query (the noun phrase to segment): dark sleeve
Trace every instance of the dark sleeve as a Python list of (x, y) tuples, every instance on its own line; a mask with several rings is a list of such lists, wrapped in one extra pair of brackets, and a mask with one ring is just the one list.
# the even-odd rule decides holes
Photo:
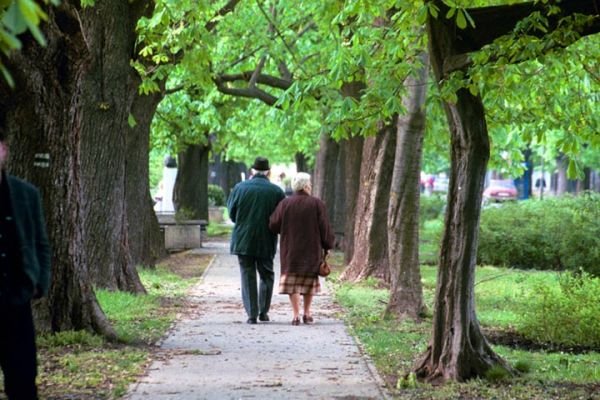
[(329, 250), (333, 248), (335, 243), (335, 236), (332, 228), (330, 224), (325, 205), (320, 199), (318, 202), (318, 212), (319, 228), (321, 239), (321, 245), (324, 250)]
[(228, 212), (230, 220), (235, 223), (236, 221), (237, 207), (236, 203), (237, 191), (237, 187), (234, 187), (229, 196), (227, 203)]

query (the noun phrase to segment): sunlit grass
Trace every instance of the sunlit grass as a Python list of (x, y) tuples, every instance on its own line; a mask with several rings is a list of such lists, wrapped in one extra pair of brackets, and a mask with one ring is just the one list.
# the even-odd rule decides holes
[[(139, 269), (139, 276), (149, 294), (135, 294), (96, 289), (97, 298), (103, 310), (117, 333), (119, 343), (110, 343), (103, 338), (85, 331), (66, 331), (53, 334), (39, 335), (38, 340), (40, 365), (39, 382), (41, 398), (118, 398), (124, 395), (129, 387), (144, 370), (150, 358), (151, 344), (162, 338), (185, 303), (185, 296), (192, 285), (198, 282), (198, 277), (193, 277), (186, 279), (164, 267), (160, 266), (154, 269)], [(207, 265), (194, 265), (199, 276)], [(210, 258), (194, 258), (192, 263), (204, 262)]]
[[(527, 370), (523, 375), (512, 377), (507, 382), (495, 383), (477, 379), (464, 383), (452, 383), (435, 387), (418, 382), (411, 388), (396, 389), (397, 382), (403, 381), (402, 377), (410, 373), (420, 355), (424, 352), (430, 339), (432, 326), (431, 315), (420, 324), (409, 321), (401, 322), (383, 318), (389, 292), (372, 279), (360, 284), (335, 283), (335, 297), (344, 309), (343, 316), (390, 387), (399, 398), (425, 399), (472, 398), (522, 399), (568, 399), (591, 398), (590, 394), (594, 389), (593, 385), (600, 381), (600, 354), (593, 352), (582, 354), (520, 350), (502, 346), (493, 346), (495, 351), (512, 365)], [(527, 307), (530, 300), (528, 295), (539, 283), (558, 286), (557, 274), (552, 272), (515, 270), (491, 267), (476, 267), (475, 290), (477, 315), (484, 329), (517, 330), (522, 317), (520, 311)], [(431, 314), (435, 294), (437, 271), (437, 266), (421, 266), (421, 273), (425, 302)]]

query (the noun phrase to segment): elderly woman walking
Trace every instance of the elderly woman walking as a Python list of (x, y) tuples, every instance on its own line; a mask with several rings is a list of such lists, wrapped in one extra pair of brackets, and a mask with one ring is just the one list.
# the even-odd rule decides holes
[(293, 313), (292, 325), (300, 325), (300, 296), (303, 296), (303, 322), (308, 325), (314, 322), (311, 311), (312, 296), (320, 291), (320, 286), (318, 273), (320, 263), (323, 257), (334, 245), (334, 237), (323, 201), (311, 195), (312, 188), (310, 175), (301, 171), (293, 178), (292, 183), (293, 194), (279, 203), (270, 218), (269, 227), (272, 232), (280, 234), (280, 254), (281, 274), (279, 288), (279, 293), (289, 295)]

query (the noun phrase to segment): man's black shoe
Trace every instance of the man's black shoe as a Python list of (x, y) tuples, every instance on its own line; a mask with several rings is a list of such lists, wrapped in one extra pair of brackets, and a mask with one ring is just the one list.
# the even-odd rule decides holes
[(247, 321), (248, 324), (257, 324), (257, 319), (255, 318), (249, 318)]
[(259, 320), (263, 322), (267, 322), (271, 320), (270, 319), (268, 315), (269, 314), (263, 313), (265, 314), (259, 314)]

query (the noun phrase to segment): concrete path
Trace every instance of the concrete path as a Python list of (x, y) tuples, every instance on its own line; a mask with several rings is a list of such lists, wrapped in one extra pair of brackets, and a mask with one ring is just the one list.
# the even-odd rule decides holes
[[(168, 336), (163, 342), (158, 356), (142, 379), (132, 387), (126, 398), (131, 400), (194, 399), (283, 399), (290, 400), (313, 399), (386, 399), (387, 395), (382, 387), (382, 381), (336, 314), (338, 311), (322, 282), (323, 294), (315, 297), (313, 306), (314, 325), (291, 326), (291, 310), (287, 295), (277, 295), (278, 272), (276, 275), (276, 286), (270, 313), (271, 322), (249, 325), (241, 303), (239, 269), (236, 257), (228, 254), (228, 243), (207, 242), (196, 251), (217, 254), (202, 280), (192, 291), (190, 300), (196, 312), (188, 313), (177, 322)], [(279, 271), (278, 255), (274, 270)]]

